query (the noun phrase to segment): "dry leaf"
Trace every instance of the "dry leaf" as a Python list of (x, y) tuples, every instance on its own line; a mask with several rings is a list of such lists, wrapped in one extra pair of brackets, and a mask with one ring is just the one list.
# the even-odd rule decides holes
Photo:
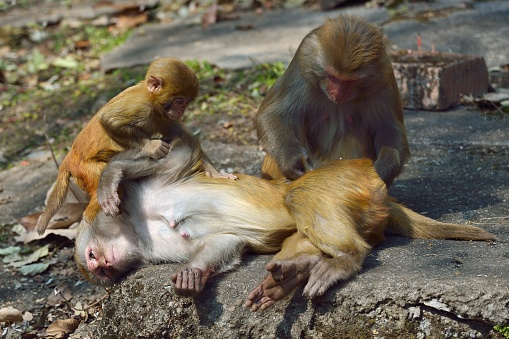
[(23, 320), (23, 316), (21, 312), (17, 309), (10, 307), (8, 308), (4, 308), (0, 309), (0, 322), (16, 322), (21, 321)]
[(74, 223), (76, 224), (71, 225), (70, 229), (56, 229), (52, 230), (52, 229), (47, 230), (41, 237), (36, 231), (28, 232), (19, 236), (15, 237), (16, 241), (25, 243), (26, 244), (32, 241), (42, 239), (49, 235), (49, 234), (53, 234), (65, 237), (73, 241), (76, 237), (77, 231), (76, 227), (79, 223)]
[(148, 15), (145, 13), (139, 13), (141, 14), (133, 15), (119, 15), (117, 20), (116, 25), (117, 28), (122, 30), (136, 27), (137, 26), (147, 22), (148, 20)]
[(223, 123), (223, 128), (227, 129), (232, 127), (236, 124), (232, 121), (227, 121)]
[(217, 21), (217, 12), (218, 8), (217, 3), (214, 3), (204, 12), (201, 19), (202, 27), (206, 28), (216, 23)]
[(89, 49), (91, 45), (91, 44), (89, 40), (77, 40), (79, 41), (75, 41), (74, 44), (75, 49), (80, 50)]
[(70, 289), (67, 285), (63, 284), (59, 284), (61, 285), (57, 285), (47, 298), (47, 304), (50, 306), (54, 306), (64, 301), (69, 301), (72, 297), (72, 293)]
[(49, 245), (45, 245), (32, 253), (28, 256), (27, 257), (23, 257), (22, 260), (10, 263), (10, 266), (17, 267), (21, 267), (35, 262), (41, 258), (47, 256), (49, 253)]
[(66, 335), (74, 332), (78, 326), (80, 322), (78, 320), (74, 319), (67, 319), (63, 320), (59, 319), (52, 323), (46, 330), (46, 334), (50, 336), (52, 336), (56, 338), (62, 338), (66, 336)]
[(31, 264), (23, 266), (24, 267), (19, 268), (18, 272), (25, 276), (27, 275), (32, 276), (34, 276), (43, 272), (49, 267), (49, 263), (34, 263), (36, 264)]

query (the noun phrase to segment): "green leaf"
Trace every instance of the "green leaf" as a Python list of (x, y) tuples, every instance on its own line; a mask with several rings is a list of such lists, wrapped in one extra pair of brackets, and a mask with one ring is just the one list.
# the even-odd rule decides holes
[(68, 56), (64, 58), (58, 58), (53, 61), (52, 65), (59, 67), (71, 69), (75, 69), (78, 68), (79, 64), (75, 59), (70, 56)]
[(17, 246), (11, 246), (6, 248), (0, 249), (0, 256), (5, 256), (20, 252), (21, 248)]
[(43, 272), (49, 267), (49, 263), (35, 263), (37, 264), (32, 264), (24, 266), (19, 269), (19, 272), (23, 275), (28, 275), (32, 276)]

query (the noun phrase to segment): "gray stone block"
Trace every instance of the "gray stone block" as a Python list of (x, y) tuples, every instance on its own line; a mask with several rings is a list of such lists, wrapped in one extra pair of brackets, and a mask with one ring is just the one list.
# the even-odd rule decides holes
[(488, 86), (488, 72), (484, 58), (476, 56), (447, 53), (414, 52), (410, 54), (396, 53), (391, 54), (392, 63), (397, 83), (400, 90), (404, 107), (408, 109), (443, 110), (459, 104), (462, 95), (471, 95), (478, 96), (486, 93)]

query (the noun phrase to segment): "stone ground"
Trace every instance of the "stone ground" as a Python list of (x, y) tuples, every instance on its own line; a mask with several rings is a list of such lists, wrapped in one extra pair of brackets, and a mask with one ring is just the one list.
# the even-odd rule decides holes
[[(264, 276), (264, 265), (271, 257), (247, 255), (241, 267), (214, 280), (201, 297), (193, 299), (177, 298), (172, 294), (168, 278), (175, 266), (165, 265), (141, 269), (115, 288), (104, 304), (104, 317), (100, 322), (80, 326), (76, 336), (85, 337), (264, 337), (336, 337), (435, 338), (452, 336), (467, 337), (497, 337), (491, 327), (509, 323), (509, 165), (509, 118), (501, 116), (488, 116), (473, 108), (459, 107), (442, 112), (406, 111), (406, 121), (412, 156), (403, 173), (391, 189), (391, 194), (414, 210), (439, 220), (480, 226), (494, 233), (501, 241), (491, 243), (411, 240), (393, 237), (372, 252), (358, 276), (334, 288), (324, 296), (310, 303), (299, 297), (299, 291), (291, 298), (264, 313), (252, 314), (238, 304)], [(301, 10), (279, 11), (261, 16), (247, 15), (238, 21), (220, 23), (207, 30), (185, 24), (143, 26), (122, 46), (103, 58), (103, 69), (149, 62), (154, 56), (173, 55), (182, 58), (198, 58), (226, 67), (242, 67), (258, 62), (279, 60), (288, 61), (304, 35), (328, 16), (343, 12), (364, 16), (374, 23), (382, 24), (391, 41), (402, 49), (414, 49), (417, 34), (422, 35), (425, 49), (433, 42), (438, 50), (483, 55), (489, 67), (509, 62), (509, 1), (441, 1), (436, 3), (416, 3), (411, 5), (406, 19), (391, 21), (384, 9), (366, 9), (360, 5), (326, 13)], [(9, 222), (31, 212), (42, 203), (44, 195), (55, 174), (50, 162), (44, 161), (26, 168), (18, 167), (0, 173), (1, 193), (13, 196), (12, 203), (0, 206), (0, 222)], [(220, 167), (227, 162), (246, 173), (257, 174), (262, 155), (256, 145), (241, 146), (207, 142), (203, 148)], [(233, 28), (247, 24), (255, 28), (246, 31)]]

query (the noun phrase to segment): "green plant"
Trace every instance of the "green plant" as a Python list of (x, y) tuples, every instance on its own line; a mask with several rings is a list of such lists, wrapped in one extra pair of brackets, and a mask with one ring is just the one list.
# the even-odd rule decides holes
[(494, 326), (494, 330), (502, 334), (505, 338), (509, 338), (509, 326), (500, 326), (496, 325), (498, 326)]

